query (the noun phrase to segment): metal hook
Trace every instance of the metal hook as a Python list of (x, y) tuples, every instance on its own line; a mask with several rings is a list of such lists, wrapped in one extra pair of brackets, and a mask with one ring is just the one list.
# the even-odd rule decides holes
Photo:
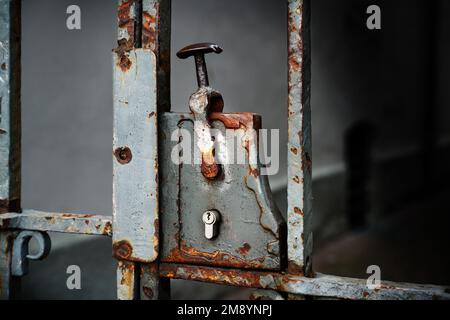
[[(48, 256), (51, 248), (51, 242), (50, 238), (46, 232), (32, 231), (21, 231), (14, 241), (13, 247), (12, 260), (12, 268), (11, 272), (13, 276), (23, 276), (28, 273), (29, 260), (41, 260)], [(36, 240), (38, 244), (38, 252), (33, 255), (29, 254), (29, 243), (32, 238)]]

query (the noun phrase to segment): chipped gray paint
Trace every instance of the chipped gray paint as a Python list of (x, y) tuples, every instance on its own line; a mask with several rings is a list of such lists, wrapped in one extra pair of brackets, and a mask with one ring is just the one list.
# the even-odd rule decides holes
[(8, 210), (12, 202), (18, 202), (20, 197), (20, 59), (15, 59), (20, 56), (20, 39), (18, 35), (20, 31), (20, 16), (17, 11), (20, 9), (20, 1), (10, 0), (0, 0), (0, 214)]
[(288, 199), (288, 261), (291, 272), (303, 272), (307, 274), (311, 273), (311, 266), (306, 266), (312, 247), (312, 236), (309, 230), (309, 224), (312, 217), (311, 148), (310, 88), (309, 31), (309, 0), (288, 0), (288, 15), (289, 47), (288, 51), (289, 75), (288, 120), (288, 183), (287, 187)]
[[(32, 231), (21, 231), (14, 240), (12, 257), (11, 268), (11, 274), (14, 276), (18, 276), (20, 277), (28, 274), (29, 268), (29, 260), (41, 260), (47, 257), (50, 251), (51, 247), (51, 242), (50, 238), (46, 232)], [(29, 242), (33, 237), (36, 241), (38, 250), (34, 253), (31, 254), (29, 251)]]
[(156, 61), (154, 53), (148, 49), (135, 49), (125, 53), (129, 62), (129, 69), (124, 70), (120, 64), (121, 56), (113, 52), (114, 84), (114, 132), (113, 153), (119, 148), (129, 148), (132, 154), (131, 161), (122, 165), (113, 154), (113, 225), (114, 229), (113, 240), (113, 245), (122, 242), (128, 243), (132, 249), (128, 257), (120, 257), (132, 261), (152, 262), (158, 257), (158, 250), (158, 224), (158, 177), (157, 118), (156, 87)]
[(15, 213), (7, 213), (0, 216), (0, 229), (15, 229), (41, 231), (45, 231), (93, 235), (101, 235), (112, 236), (112, 221), (111, 217), (98, 215), (86, 214), (58, 213), (51, 213), (33, 210), (23, 210), (21, 214)]

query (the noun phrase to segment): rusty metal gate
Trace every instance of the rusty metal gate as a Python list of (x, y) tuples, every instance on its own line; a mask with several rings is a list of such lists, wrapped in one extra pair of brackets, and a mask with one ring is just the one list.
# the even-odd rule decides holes
[[(170, 58), (171, 0), (119, 0), (117, 4), (118, 20), (118, 46), (112, 53), (114, 76), (114, 135), (112, 157), (114, 164), (113, 193), (113, 216), (72, 213), (52, 213), (20, 208), (21, 168), (20, 84), (21, 16), (20, 0), (0, 0), (0, 299), (13, 298), (17, 282), (28, 272), (28, 260), (44, 259), (50, 253), (50, 240), (47, 231), (112, 237), (113, 255), (117, 260), (117, 299), (160, 299), (169, 297), (170, 279), (184, 279), (260, 289), (258, 294), (273, 298), (299, 299), (305, 296), (350, 299), (450, 299), (449, 289), (437, 286), (384, 282), (374, 290), (367, 288), (366, 279), (353, 279), (315, 273), (311, 265), (312, 237), (310, 222), (312, 217), (311, 156), (309, 0), (288, 0), (288, 68), (289, 72), (288, 127), (288, 200), (287, 222), (283, 219), (273, 202), (266, 177), (260, 174), (261, 167), (251, 155), (258, 143), (255, 133), (260, 127), (260, 116), (250, 113), (222, 113), (224, 106), (221, 94), (209, 86), (203, 55), (210, 52), (220, 53), (221, 48), (213, 44), (199, 44), (185, 48), (178, 53), (179, 58), (195, 57), (199, 87), (189, 100), (190, 113), (170, 113)], [(248, 164), (239, 166), (218, 165), (215, 161), (210, 131), (212, 127), (220, 131), (231, 129), (240, 137)], [(192, 132), (204, 144), (198, 144), (202, 159), (199, 164), (171, 163), (171, 132), (178, 132), (175, 139), (182, 140), (181, 130)], [(33, 237), (40, 247), (37, 253), (29, 255), (28, 244)]]

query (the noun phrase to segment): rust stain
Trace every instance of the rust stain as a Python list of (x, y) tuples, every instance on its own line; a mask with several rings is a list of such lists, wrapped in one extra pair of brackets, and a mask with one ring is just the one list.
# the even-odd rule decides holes
[(114, 154), (117, 160), (120, 164), (125, 164), (129, 163), (132, 159), (132, 154), (131, 150), (127, 147), (120, 147), (115, 149)]
[(130, 61), (128, 53), (125, 53), (125, 52), (121, 54), (120, 57), (118, 64), (119, 67), (121, 68), (122, 72), (126, 72), (127, 71), (131, 68), (132, 64), (131, 59)]
[(249, 169), (249, 174), (256, 178), (260, 176), (260, 172), (258, 168), (254, 168), (250, 166)]
[(298, 207), (294, 207), (294, 211), (295, 213), (300, 215), (303, 216), (304, 216), (304, 215), (303, 211), (299, 208)]
[(263, 268), (264, 266), (265, 256), (256, 259), (248, 260), (233, 255), (227, 252), (223, 252), (218, 250), (211, 252), (202, 252), (193, 247), (187, 245), (181, 240), (181, 248), (173, 248), (168, 256), (164, 257), (163, 262), (183, 262), (196, 263), (201, 265), (230, 266), (246, 269), (251, 268)]
[(6, 70), (7, 66), (6, 68), (6, 63), (1, 64), (1, 67), (0, 67), (2, 70)]
[[(159, 243), (159, 230), (160, 226), (159, 225), (159, 221), (158, 216), (154, 221), (154, 230), (153, 243), (154, 253), (156, 257), (158, 255)], [(157, 212), (156, 213), (157, 215)]]
[(148, 297), (149, 299), (153, 299), (154, 295), (153, 291), (150, 287), (144, 286), (143, 287), (143, 292), (147, 298)]
[(216, 162), (212, 152), (203, 152), (202, 155), (201, 171), (204, 177), (211, 180), (217, 178), (220, 172), (220, 167)]
[(133, 249), (130, 243), (126, 240), (121, 240), (121, 241), (113, 243), (113, 255), (118, 258), (126, 260), (127, 259), (131, 257)]
[(296, 156), (298, 152), (297, 148), (293, 147), (290, 148), (292, 149), (290, 149), (292, 153), (294, 153)]
[(108, 221), (109, 222), (106, 222), (105, 226), (102, 233), (104, 235), (112, 235), (112, 223)]
[(289, 275), (285, 275), (281, 273), (254, 271), (231, 269), (220, 269), (208, 267), (168, 264), (162, 264), (160, 267), (160, 277), (202, 281), (220, 284), (224, 284), (242, 287), (255, 288), (269, 288), (281, 291), (284, 291), (285, 285), (289, 280)]
[(303, 268), (300, 266), (295, 262), (291, 260), (289, 260), (288, 263), (288, 272), (292, 274), (301, 275), (303, 274)]
[(123, 38), (118, 41), (119, 48), (116, 50), (121, 53), (126, 50), (131, 50), (134, 46), (135, 24), (135, 20), (132, 16), (132, 5), (134, 4), (134, 0), (130, 0), (122, 2), (118, 9), (118, 24), (119, 28), (127, 30), (128, 35), (128, 39)]
[[(74, 219), (79, 218), (90, 218), (94, 216), (93, 214), (74, 214), (68, 213), (64, 213), (61, 215), (65, 218), (70, 218)], [(53, 217), (46, 217), (46, 219), (49, 218), (51, 219)]]
[(295, 72), (298, 72), (300, 68), (300, 63), (298, 61), (298, 57), (297, 59), (296, 55), (291, 53), (289, 56), (289, 65), (291, 69)]
[(245, 255), (244, 256), (248, 254), (251, 248), (251, 247), (248, 243), (244, 243), (243, 246), (238, 249), (238, 251), (241, 255)]
[(227, 129), (238, 129), (242, 127), (249, 129), (254, 128), (254, 118), (255, 114), (247, 112), (229, 114), (220, 112), (214, 112), (209, 114), (208, 119), (210, 121), (218, 121), (222, 122)]
[[(158, 24), (157, 17), (156, 17), (145, 11), (143, 13), (142, 36), (142, 44), (144, 48), (148, 48), (154, 50), (156, 49), (157, 35), (157, 31), (156, 27)], [(156, 3), (156, 12), (159, 12), (159, 3)]]

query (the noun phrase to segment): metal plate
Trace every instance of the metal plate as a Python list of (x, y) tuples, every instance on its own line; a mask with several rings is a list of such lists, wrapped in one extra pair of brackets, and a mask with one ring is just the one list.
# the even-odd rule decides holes
[(136, 49), (124, 52), (120, 51), (113, 54), (114, 68), (114, 144), (113, 155), (114, 159), (113, 198), (113, 252), (117, 258), (131, 261), (150, 262), (154, 261), (158, 255), (159, 236), (158, 203), (158, 168), (156, 79), (156, 59), (154, 53), (149, 49)]
[[(166, 182), (161, 190), (161, 217), (164, 231), (163, 240), (162, 260), (168, 262), (181, 262), (243, 268), (268, 269), (280, 269), (282, 257), (280, 246), (283, 233), (284, 222), (272, 199), (266, 176), (261, 176), (259, 165), (250, 165), (248, 151), (252, 149), (251, 154), (256, 155), (257, 139), (252, 133), (259, 129), (260, 123), (259, 116), (247, 113), (239, 114), (212, 114), (210, 118), (216, 118), (211, 124), (225, 136), (225, 129), (233, 129), (240, 138), (236, 146), (246, 157), (244, 164), (223, 164), (223, 176), (216, 180), (209, 180), (203, 177), (199, 164), (183, 163), (178, 166), (172, 162), (171, 155), (178, 140), (171, 141), (171, 133), (181, 129), (187, 130), (193, 138), (193, 119), (191, 114), (177, 114), (165, 113), (161, 118), (160, 124), (161, 130), (161, 179)], [(210, 241), (204, 235), (204, 225), (201, 214), (210, 209), (217, 209), (221, 215), (218, 236)]]

